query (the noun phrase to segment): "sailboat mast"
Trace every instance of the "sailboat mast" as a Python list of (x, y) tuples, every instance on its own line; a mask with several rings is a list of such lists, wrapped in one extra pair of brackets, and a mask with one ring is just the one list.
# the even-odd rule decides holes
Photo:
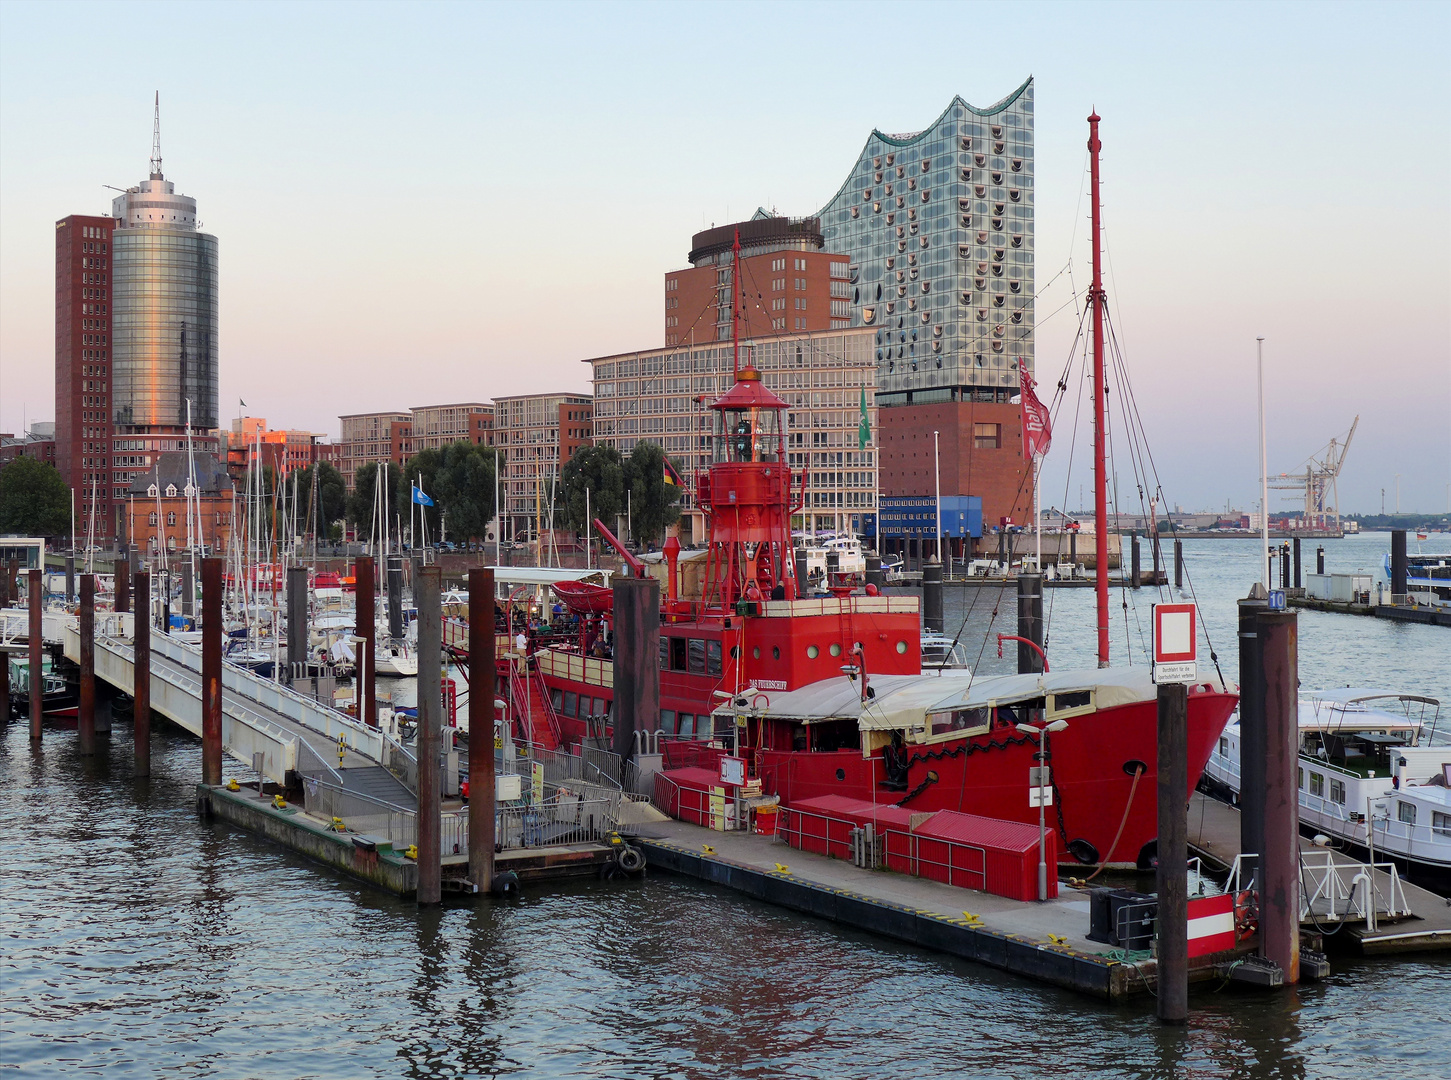
[(740, 369), (739, 356), (739, 323), (744, 307), (743, 282), (741, 272), (741, 248), (739, 238), (739, 229), (735, 228), (734, 233), (732, 252), (731, 285), (732, 293), (732, 330), (733, 372), (738, 373)]
[(1108, 520), (1106, 492), (1104, 314), (1107, 299), (1102, 286), (1101, 263), (1100, 178), (1099, 153), (1101, 146), (1098, 131), (1099, 117), (1095, 110), (1088, 118), (1090, 127), (1091, 209), (1092, 274), (1091, 301), (1093, 308), (1092, 332), (1093, 338), (1095, 539), (1098, 667), (1109, 667), (1108, 532)]

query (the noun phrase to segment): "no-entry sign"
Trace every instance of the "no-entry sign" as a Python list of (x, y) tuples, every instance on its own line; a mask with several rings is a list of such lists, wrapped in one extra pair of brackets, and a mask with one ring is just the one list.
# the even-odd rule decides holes
[(1158, 604), (1153, 609), (1154, 679), (1155, 683), (1193, 683), (1197, 677), (1196, 630), (1196, 609), (1194, 604)]

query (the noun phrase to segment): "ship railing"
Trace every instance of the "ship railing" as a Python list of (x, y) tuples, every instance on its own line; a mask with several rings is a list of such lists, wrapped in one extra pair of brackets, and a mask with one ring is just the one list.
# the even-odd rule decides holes
[(417, 793), (418, 787), (418, 765), (416, 756), (386, 732), (381, 732), (383, 745), (382, 766), (412, 792)]
[(541, 803), (498, 807), (496, 821), (496, 841), (502, 850), (534, 848), (601, 841), (616, 830), (619, 812), (619, 799), (591, 798), (561, 787), (553, 796)]
[(561, 680), (565, 680), (592, 686), (613, 687), (613, 661), (589, 656), (559, 648), (544, 648), (534, 654), (539, 672)]
[(616, 755), (586, 747), (577, 755), (564, 750), (554, 750), (534, 744), (518, 744), (517, 748), (516, 767), (521, 768), (526, 762), (537, 761), (542, 765), (544, 781), (549, 784), (565, 784), (574, 783), (589, 784), (617, 792), (621, 791), (618, 765), (613, 769), (601, 768), (600, 764), (612, 758), (618, 763)]

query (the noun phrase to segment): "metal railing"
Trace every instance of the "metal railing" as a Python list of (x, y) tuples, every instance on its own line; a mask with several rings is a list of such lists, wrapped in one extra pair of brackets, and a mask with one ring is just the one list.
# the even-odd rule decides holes
[(386, 733), (382, 733), (383, 755), (380, 764), (409, 790), (416, 795), (418, 790), (418, 763), (415, 755)]
[(553, 797), (540, 804), (498, 807), (496, 823), (496, 837), (501, 849), (532, 848), (599, 841), (615, 830), (618, 812), (618, 801), (587, 798), (561, 788)]
[[(987, 889), (986, 848), (943, 837), (926, 836), (898, 829), (873, 827), (873, 835), (882, 848), (881, 860), (890, 869), (980, 891)], [(783, 806), (779, 811), (777, 834), (787, 845), (801, 849), (806, 841), (819, 842), (827, 856), (854, 860), (853, 834), (864, 828), (849, 820)], [(929, 854), (923, 854), (924, 844)]]
[(326, 820), (340, 819), (344, 827), (353, 832), (370, 834), (388, 838), (396, 848), (402, 849), (416, 842), (416, 815), (414, 811), (361, 793), (348, 791), (319, 777), (307, 776), (303, 782), (304, 808), (309, 815)]
[[(1304, 921), (1313, 914), (1316, 919), (1342, 921), (1351, 917), (1365, 921), (1373, 928), (1375, 917), (1403, 918), (1411, 915), (1396, 865), (1391, 862), (1368, 864), (1353, 861), (1337, 862), (1334, 851), (1319, 850), (1301, 853), (1300, 921)], [(1236, 856), (1225, 888), (1227, 892), (1237, 893), (1252, 886), (1257, 855), (1242, 853)], [(1383, 871), (1388, 879), (1384, 889), (1374, 871)]]

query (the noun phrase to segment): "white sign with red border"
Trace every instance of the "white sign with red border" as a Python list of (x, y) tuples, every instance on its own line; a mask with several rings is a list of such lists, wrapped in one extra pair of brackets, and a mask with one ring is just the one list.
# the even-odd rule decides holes
[(720, 768), (719, 781), (723, 786), (734, 787), (742, 787), (746, 784), (747, 764), (745, 757), (723, 756), (720, 760)]
[(1197, 677), (1197, 657), (1196, 608), (1194, 604), (1158, 604), (1153, 607), (1154, 682), (1159, 683), (1193, 683)]

